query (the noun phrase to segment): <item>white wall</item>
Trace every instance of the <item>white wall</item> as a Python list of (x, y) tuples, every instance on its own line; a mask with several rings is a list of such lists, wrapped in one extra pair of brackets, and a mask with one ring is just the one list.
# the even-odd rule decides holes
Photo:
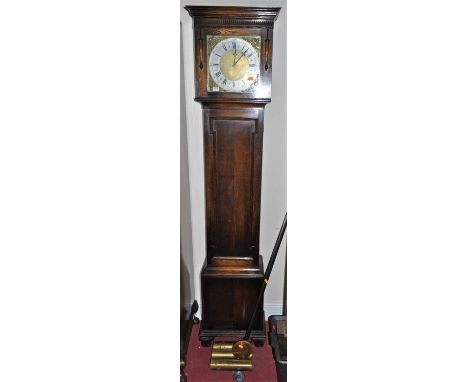
[(181, 32), (180, 63), (180, 158), (180, 279), (180, 295), (181, 303), (187, 310), (193, 301), (195, 293), (194, 286), (194, 279), (196, 276), (194, 271), (193, 262), (192, 235), (190, 198), (189, 169), (188, 161), (187, 124), (185, 97), (185, 80), (183, 68), (182, 39), (182, 34)]
[[(266, 267), (286, 210), (286, 1), (221, 1), (217, 0), (215, 5), (259, 6), (282, 7), (274, 28), (272, 102), (265, 107), (265, 116), (261, 213), (260, 250)], [(193, 255), (195, 298), (201, 302), (200, 273), (205, 256), (205, 229), (203, 155), (203, 139), (201, 106), (193, 100), (195, 93), (194, 83), (192, 19), (183, 8), (186, 5), (214, 5), (214, 2), (182, 0), (180, 10), (184, 63), (188, 151), (192, 228), (192, 243)], [(271, 276), (265, 296), (265, 314), (281, 314), (282, 308), (285, 259), (285, 239), (284, 239)]]

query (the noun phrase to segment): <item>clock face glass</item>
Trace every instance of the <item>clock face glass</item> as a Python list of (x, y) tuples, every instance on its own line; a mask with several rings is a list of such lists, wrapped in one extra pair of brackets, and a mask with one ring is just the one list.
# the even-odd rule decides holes
[(260, 62), (259, 57), (261, 40), (259, 36), (230, 37), (222, 36), (207, 36), (208, 56), (208, 92), (253, 92), (259, 84), (260, 78)]

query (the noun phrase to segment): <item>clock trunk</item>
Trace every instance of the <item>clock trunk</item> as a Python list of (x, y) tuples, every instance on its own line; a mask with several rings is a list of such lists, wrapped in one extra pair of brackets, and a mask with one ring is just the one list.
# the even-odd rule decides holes
[(263, 130), (263, 107), (240, 107), (234, 104), (221, 104), (211, 105), (207, 104), (203, 110), (204, 132), (205, 169), (207, 252), (208, 265), (235, 263), (241, 264), (258, 265), (259, 249), (259, 234), (261, 191), (262, 152)]

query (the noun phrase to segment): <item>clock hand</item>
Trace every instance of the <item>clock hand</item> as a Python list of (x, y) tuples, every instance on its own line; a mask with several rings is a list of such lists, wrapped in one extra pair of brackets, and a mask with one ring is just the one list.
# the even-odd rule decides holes
[(239, 60), (243, 57), (241, 56), (245, 56), (243, 52), (240, 53), (242, 53), (237, 61), (234, 62), (234, 66), (238, 61), (239, 63)]

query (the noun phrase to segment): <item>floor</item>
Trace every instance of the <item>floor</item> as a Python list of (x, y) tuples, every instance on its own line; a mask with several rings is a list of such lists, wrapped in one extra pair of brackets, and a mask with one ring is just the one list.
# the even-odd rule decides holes
[[(211, 347), (203, 348), (198, 340), (199, 324), (193, 326), (190, 342), (187, 355), (187, 363), (185, 370), (188, 382), (233, 382), (233, 375), (232, 371), (222, 371), (210, 370), (209, 366), (211, 351)], [(270, 345), (267, 340), (264, 346), (258, 348), (254, 347), (254, 352), (253, 359), (254, 367), (253, 371), (245, 371), (245, 382), (277, 382), (275, 363)], [(229, 340), (224, 338), (221, 340)], [(266, 326), (268, 329), (268, 322)]]

